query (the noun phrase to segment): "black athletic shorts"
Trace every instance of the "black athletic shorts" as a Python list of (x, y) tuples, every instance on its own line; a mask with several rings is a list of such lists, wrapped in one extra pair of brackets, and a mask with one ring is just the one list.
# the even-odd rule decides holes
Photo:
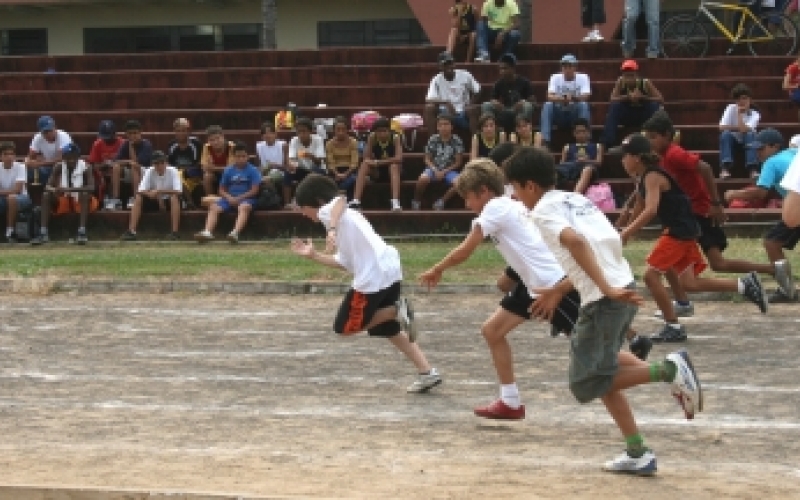
[(705, 254), (712, 248), (718, 248), (722, 252), (727, 248), (728, 244), (727, 237), (722, 227), (714, 224), (711, 218), (694, 215), (700, 227), (700, 236), (698, 239), (698, 243)]
[[(142, 212), (159, 212), (160, 208), (158, 201), (150, 197), (142, 196)], [(163, 203), (167, 211), (171, 211), (171, 199), (165, 199)]]
[(783, 223), (783, 221), (779, 221), (774, 227), (770, 229), (765, 238), (767, 240), (778, 241), (782, 243), (782, 247), (786, 249), (793, 250), (800, 239), (800, 226), (796, 228), (790, 228)]
[[(550, 322), (556, 329), (559, 332), (571, 334), (573, 330), (579, 314), (580, 308), (580, 296), (576, 290), (571, 290), (563, 299), (556, 309)], [(531, 319), (530, 308), (534, 301), (531, 297), (527, 288), (521, 280), (516, 280), (517, 283), (514, 289), (510, 292), (501, 300), (500, 305), (503, 309), (516, 315), (527, 319)], [(508, 271), (512, 268), (508, 268), (505, 274), (509, 275)]]
[[(402, 283), (398, 281), (386, 288), (373, 293), (361, 293), (351, 288), (346, 294), (335, 318), (334, 327), (334, 332), (343, 335), (351, 335), (363, 331), (365, 326), (369, 324), (377, 310), (385, 307), (394, 306), (400, 297)], [(393, 319), (376, 326), (368, 331), (370, 336), (390, 338), (400, 333), (400, 325), (397, 320)]]

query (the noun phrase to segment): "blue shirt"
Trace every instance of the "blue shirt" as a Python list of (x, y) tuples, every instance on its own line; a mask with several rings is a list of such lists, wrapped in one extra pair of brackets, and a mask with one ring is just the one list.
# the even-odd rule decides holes
[(249, 163), (243, 168), (239, 168), (234, 165), (226, 167), (222, 176), (220, 183), (232, 197), (236, 197), (240, 196), (252, 189), (255, 186), (259, 186), (262, 180), (262, 177), (258, 169)]
[[(149, 140), (143, 139), (138, 143), (134, 144), (133, 148), (136, 155), (136, 162), (141, 166), (146, 167), (150, 167), (152, 163), (153, 147)], [(133, 160), (130, 156), (130, 142), (126, 139), (119, 148), (116, 160)]]
[(786, 190), (779, 185), (798, 151), (796, 148), (788, 148), (772, 156), (765, 161), (756, 184), (759, 187), (769, 190), (773, 188), (777, 191), (782, 198), (786, 196)]

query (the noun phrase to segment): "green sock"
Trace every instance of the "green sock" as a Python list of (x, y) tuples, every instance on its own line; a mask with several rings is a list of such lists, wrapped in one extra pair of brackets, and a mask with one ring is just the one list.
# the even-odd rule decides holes
[(633, 458), (639, 458), (644, 455), (647, 450), (644, 444), (644, 440), (641, 434), (638, 433), (625, 437), (626, 446), (626, 450), (629, 456)]
[(675, 364), (668, 360), (661, 362), (654, 362), (649, 365), (650, 381), (652, 382), (673, 382), (675, 378), (677, 369)]

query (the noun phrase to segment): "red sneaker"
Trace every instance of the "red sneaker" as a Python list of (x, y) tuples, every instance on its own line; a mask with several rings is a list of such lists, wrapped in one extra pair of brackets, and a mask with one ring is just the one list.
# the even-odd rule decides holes
[(486, 406), (478, 407), (474, 409), (475, 416), (491, 419), (510, 420), (520, 420), (525, 418), (525, 406), (523, 405), (516, 409), (514, 409), (506, 405), (501, 399), (499, 399)]

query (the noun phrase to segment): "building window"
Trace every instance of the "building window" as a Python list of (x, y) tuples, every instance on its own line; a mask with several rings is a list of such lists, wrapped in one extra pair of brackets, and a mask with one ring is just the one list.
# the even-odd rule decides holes
[(42, 28), (40, 29), (16, 29), (0, 30), (0, 44), (2, 54), (14, 56), (21, 55), (39, 55), (48, 53), (48, 44), (47, 29)]
[(174, 26), (110, 28), (84, 28), (84, 52), (88, 54), (97, 53), (134, 53), (149, 52), (251, 50), (260, 48), (260, 24), (233, 24), (225, 25)]
[(414, 19), (392, 19), (388, 20), (348, 21), (318, 21), (318, 44), (319, 48), (330, 47), (353, 46), (381, 46), (428, 45), (429, 41), (418, 21)]

